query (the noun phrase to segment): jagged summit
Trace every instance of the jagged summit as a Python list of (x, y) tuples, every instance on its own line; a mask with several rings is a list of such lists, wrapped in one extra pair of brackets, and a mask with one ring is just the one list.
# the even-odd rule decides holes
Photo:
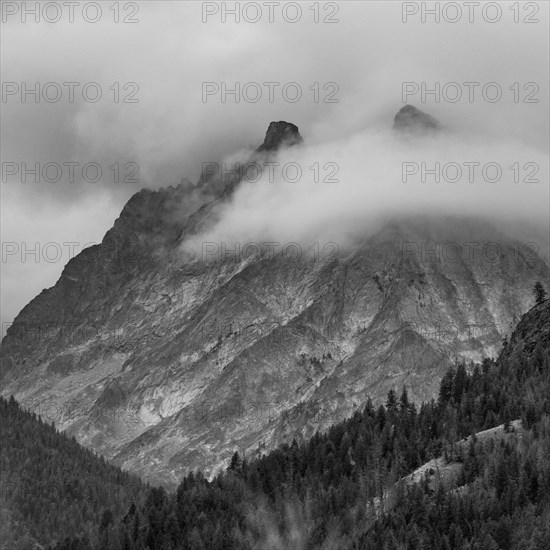
[[(246, 164), (255, 162), (258, 155), (274, 153), (284, 146), (289, 147), (301, 143), (303, 139), (296, 124), (284, 121), (274, 121), (269, 124), (263, 143), (256, 149), (251, 154)], [(240, 169), (236, 164), (234, 174), (229, 174), (220, 179), (219, 167), (210, 166), (201, 173), (197, 186), (201, 186), (208, 182), (209, 191), (215, 195), (228, 195), (234, 190), (242, 178), (246, 168), (241, 165)]]
[(284, 121), (280, 121), (276, 122), (271, 122), (269, 126), (263, 143), (255, 152), (274, 151), (278, 149), (283, 145), (290, 146), (303, 142), (302, 136), (300, 135), (298, 127), (292, 123)]
[(411, 105), (406, 105), (399, 110), (394, 119), (393, 130), (413, 132), (432, 130), (438, 130), (441, 126), (438, 120)]

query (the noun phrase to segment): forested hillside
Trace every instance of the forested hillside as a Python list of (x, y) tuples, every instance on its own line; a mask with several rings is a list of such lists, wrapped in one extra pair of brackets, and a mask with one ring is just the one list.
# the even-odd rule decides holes
[[(209, 481), (199, 471), (188, 475), (173, 494), (161, 488), (149, 488), (143, 501), (136, 490), (136, 501), (130, 504), (127, 491), (116, 500), (71, 498), (70, 486), (92, 477), (96, 487), (100, 480), (125, 487), (131, 478), (98, 459), (17, 408), (17, 404), (2, 402), (2, 411), (26, 426), (24, 430), (8, 430), (11, 435), (1, 457), (15, 475), (31, 479), (27, 495), (41, 486), (37, 481), (43, 473), (30, 457), (33, 440), (40, 440), (39, 451), (45, 456), (55, 456), (48, 443), (59, 437), (75, 456), (84, 458), (57, 468), (47, 467), (46, 488), (60, 493), (56, 510), (37, 512), (20, 497), (11, 501), (22, 518), (39, 518), (40, 532), (60, 541), (53, 550), (84, 549), (140, 550), (353, 549), (546, 549), (550, 547), (550, 313), (548, 299), (525, 314), (497, 361), (486, 359), (480, 364), (459, 364), (444, 375), (437, 400), (417, 406), (411, 402), (405, 389), (389, 392), (385, 405), (376, 407), (369, 401), (354, 416), (309, 440), (285, 445), (259, 459), (250, 460), (235, 453), (226, 471)], [(455, 480), (435, 485), (428, 477), (415, 484), (404, 477), (434, 457), (444, 464), (457, 465)], [(503, 437), (477, 437), (475, 433), (503, 424)], [(22, 449), (14, 460), (15, 449)]]
[(0, 397), (0, 514), (0, 548), (7, 550), (27, 550), (34, 547), (34, 542), (43, 543), (68, 537), (79, 537), (81, 541), (79, 547), (86, 548), (98, 542), (95, 538), (96, 526), (109, 521), (127, 511), (132, 502), (140, 503), (147, 488), (139, 479), (106, 462), (103, 458), (79, 445), (74, 438), (69, 438), (34, 414), (22, 410), (14, 399), (6, 400)]

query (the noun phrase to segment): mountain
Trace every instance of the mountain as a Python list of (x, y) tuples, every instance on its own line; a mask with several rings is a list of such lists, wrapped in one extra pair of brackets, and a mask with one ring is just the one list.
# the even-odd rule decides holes
[(2, 441), (0, 510), (3, 548), (25, 550), (51, 544), (49, 550), (202, 550), (279, 548), (310, 549), (394, 548), (405, 547), (452, 548), (470, 544), (472, 548), (547, 548), (550, 535), (550, 466), (546, 450), (550, 444), (550, 300), (545, 300), (524, 315), (496, 360), (485, 359), (467, 371), (463, 363), (445, 373), (436, 399), (417, 407), (403, 390), (399, 397), (391, 389), (384, 404), (375, 409), (370, 399), (348, 419), (301, 443), (283, 444), (261, 458), (247, 461), (235, 453), (225, 471), (209, 482), (200, 471), (184, 477), (175, 492), (146, 486), (58, 432), (35, 415), (22, 410), (13, 398), (0, 400), (0, 422)]
[[(90, 247), (68, 262), (55, 286), (43, 291), (20, 312), (2, 342), (1, 395), (14, 395), (22, 405), (44, 416), (85, 446), (146, 479), (174, 487), (186, 473), (199, 467), (209, 476), (223, 467), (236, 450), (249, 457), (258, 456), (282, 443), (309, 437), (352, 414), (368, 397), (379, 403), (391, 388), (406, 386), (412, 399), (418, 402), (436, 396), (441, 376), (455, 360), (477, 361), (499, 353), (502, 339), (532, 304), (534, 282), (548, 280), (548, 264), (537, 254), (485, 222), (465, 217), (398, 218), (390, 221), (352, 246), (324, 248), (297, 260), (282, 253), (224, 254), (220, 243), (211, 243), (205, 254), (194, 257), (182, 251), (182, 242), (210, 225), (239, 182), (239, 171), (226, 182), (217, 173), (202, 177), (195, 189), (185, 185), (138, 192), (130, 199), (100, 245)], [(302, 140), (297, 126), (283, 121), (270, 123), (264, 143), (251, 156), (275, 155), (280, 147), (299, 146)]]
[[(487, 550), (532, 548), (546, 550), (550, 537), (550, 464), (547, 451), (550, 447), (550, 302), (546, 300), (532, 308), (523, 318), (496, 361), (487, 358), (467, 370), (462, 363), (446, 371), (435, 399), (417, 406), (410, 402), (405, 389), (399, 396), (391, 389), (384, 404), (375, 409), (371, 400), (345, 420), (301, 443), (284, 444), (259, 459), (245, 460), (235, 452), (226, 469), (209, 482), (200, 471), (188, 474), (173, 492), (151, 487), (139, 506), (131, 506), (127, 513), (99, 526), (101, 550), (133, 549), (138, 550), (227, 550), (284, 550), (343, 550), (381, 548), (477, 548)], [(71, 540), (56, 546), (54, 550), (90, 550), (81, 540)]]

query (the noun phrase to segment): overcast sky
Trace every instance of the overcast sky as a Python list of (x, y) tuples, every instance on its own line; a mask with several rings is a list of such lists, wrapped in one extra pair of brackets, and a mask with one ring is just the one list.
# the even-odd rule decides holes
[[(273, 5), (272, 22), (265, 2), (253, 3), (238, 23), (230, 13), (223, 22), (220, 2), (157, 2), (120, 3), (117, 24), (111, 2), (102, 3), (102, 15), (94, 24), (95, 11), (76, 6), (71, 23), (67, 9), (23, 17), (23, 4), (3, 1), (2, 42), (2, 323), (10, 322), (21, 308), (42, 289), (54, 285), (69, 257), (91, 243), (100, 242), (129, 197), (142, 187), (156, 188), (178, 183), (184, 176), (196, 182), (203, 163), (245, 157), (247, 151), (261, 143), (270, 120), (288, 120), (298, 125), (306, 143), (300, 151), (289, 151), (283, 160), (306, 166), (335, 162), (338, 166), (337, 184), (272, 185), (247, 183), (237, 194), (208, 238), (239, 239), (274, 238), (292, 240), (319, 237), (321, 230), (346, 218), (353, 229), (360, 219), (383, 210), (412, 206), (437, 209), (444, 205), (459, 212), (518, 216), (548, 224), (548, 99), (549, 61), (548, 2), (530, 2), (514, 11), (512, 3), (496, 3), (486, 12), (475, 6), (472, 23), (465, 5), (459, 22), (446, 22), (457, 14), (450, 8), (436, 24), (430, 14), (422, 22), (421, 3), (433, 9), (435, 2), (322, 2), (316, 15), (314, 2), (301, 2), (301, 17), (293, 6)], [(505, 170), (500, 186), (477, 180), (474, 185), (423, 185), (413, 178), (402, 183), (402, 161), (431, 162), (498, 162)], [(443, 138), (415, 142), (397, 141), (390, 131), (394, 115), (407, 102), (437, 117), (448, 128)], [(21, 175), (22, 162), (29, 167), (50, 162), (64, 167), (58, 183)], [(255, 102), (214, 93), (203, 98), (204, 82), (213, 91), (225, 81), (229, 89), (240, 83), (252, 101), (259, 88), (263, 95)], [(439, 99), (413, 92), (425, 82), (428, 88), (457, 82), (464, 97), (453, 103), (457, 87), (449, 84)], [(50, 100), (21, 94), (23, 83), (30, 89), (38, 83)], [(509, 166), (518, 162), (520, 181), (513, 186)], [(300, 87), (303, 97), (292, 104), (296, 85), (284, 87), (292, 81)], [(524, 182), (536, 165), (538, 183)], [(402, 83), (408, 82), (413, 93), (404, 101)], [(265, 82), (276, 83), (272, 103)], [(96, 165), (102, 167), (102, 179), (94, 183)], [(66, 82), (75, 82), (73, 102)], [(45, 175), (55, 181), (55, 165)], [(83, 182), (82, 165), (91, 164)], [(72, 179), (66, 163), (75, 162)], [(480, 85), (469, 89), (464, 82), (476, 82)], [(503, 97), (493, 101), (499, 87)], [(92, 102), (99, 88), (102, 98)], [(410, 14), (403, 22), (403, 9)]]

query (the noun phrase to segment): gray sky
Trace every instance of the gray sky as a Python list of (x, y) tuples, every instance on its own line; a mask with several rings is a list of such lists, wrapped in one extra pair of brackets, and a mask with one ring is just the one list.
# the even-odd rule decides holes
[[(112, 2), (102, 3), (102, 15), (96, 24), (83, 20), (82, 4), (75, 9), (71, 23), (66, 7), (56, 23), (54, 10), (22, 22), (23, 4), (4, 1), (2, 29), (2, 236), (2, 323), (9, 322), (30, 299), (57, 280), (68, 258), (89, 243), (99, 242), (131, 195), (142, 187), (158, 188), (179, 182), (183, 176), (196, 181), (203, 163), (245, 158), (248, 150), (260, 144), (270, 120), (288, 120), (298, 125), (306, 143), (300, 151), (289, 151), (282, 161), (298, 163), (308, 175), (314, 162), (338, 164), (338, 183), (314, 184), (305, 176), (298, 184), (258, 182), (245, 184), (207, 238), (245, 241), (269, 238), (279, 240), (335, 239), (362, 228), (365, 219), (390, 210), (414, 208), (521, 217), (548, 224), (548, 99), (549, 63), (548, 2), (538, 2), (514, 12), (511, 3), (498, 3), (484, 14), (478, 5), (470, 23), (466, 6), (458, 23), (445, 22), (456, 13), (449, 9), (437, 24), (429, 14), (422, 23), (421, 3), (432, 9), (436, 3), (368, 2), (320, 3), (320, 22), (314, 22), (314, 2), (301, 2), (302, 14), (298, 19), (293, 7), (273, 6), (273, 23), (266, 4), (258, 1), (237, 23), (229, 13), (223, 23), (221, 9), (203, 20), (203, 10), (216, 11), (213, 2), (137, 2), (138, 12), (130, 13), (131, 3), (120, 3), (120, 18), (137, 19), (136, 23), (113, 22)], [(505, 170), (501, 181), (491, 185), (478, 177), (474, 182), (440, 185), (411, 178), (404, 184), (401, 177), (402, 162), (498, 162)], [(443, 138), (397, 142), (389, 130), (396, 111), (403, 106), (403, 84), (445, 88), (439, 99), (413, 92), (406, 101), (438, 118), (449, 129)], [(76, 162), (73, 182), (65, 166), (58, 182), (21, 180), (22, 164)], [(263, 96), (256, 102), (213, 94), (203, 100), (203, 82), (245, 87), (251, 99), (259, 88)], [(20, 98), (23, 82), (29, 89), (38, 82), (43, 92), (48, 82), (57, 83), (63, 92), (58, 102)], [(293, 103), (283, 97), (282, 90), (291, 81), (299, 85), (303, 98)], [(104, 177), (99, 182), (82, 181), (82, 165), (95, 162), (87, 180), (94, 180), (94, 166), (100, 166)], [(501, 89), (502, 98), (491, 102), (483, 97), (484, 86), (492, 81)], [(526, 183), (528, 161), (536, 164), (539, 183)], [(90, 99), (99, 86), (103, 96), (98, 102), (84, 101), (81, 90), (86, 87)], [(509, 166), (519, 162), (520, 182), (512, 181)], [(459, 83), (464, 98), (452, 103), (456, 88), (451, 82)], [(67, 82), (76, 82), (74, 101), (70, 103)], [(266, 82), (278, 83), (271, 103)], [(466, 82), (478, 82), (470, 102)], [(259, 6), (261, 18), (257, 23), (249, 22)], [(119, 167), (119, 183), (113, 182), (115, 162)], [(56, 84), (46, 88), (50, 98), (55, 97)], [(490, 100), (497, 87), (484, 88)], [(135, 165), (140, 170), (128, 184)], [(313, 99), (317, 82), (320, 101)], [(297, 86), (288, 85), (289, 98)], [(403, 23), (403, 9), (411, 14)]]

